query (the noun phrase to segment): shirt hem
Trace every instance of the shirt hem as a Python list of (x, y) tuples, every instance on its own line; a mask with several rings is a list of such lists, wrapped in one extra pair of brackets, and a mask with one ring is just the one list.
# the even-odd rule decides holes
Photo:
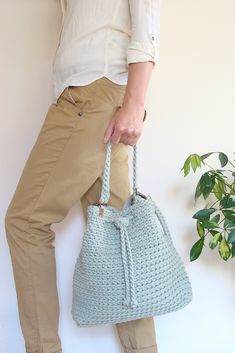
[(90, 84), (95, 81), (104, 76), (105, 77), (112, 81), (114, 83), (118, 85), (127, 85), (128, 73), (126, 75), (124, 78), (124, 79), (119, 80), (114, 78), (111, 76), (105, 73), (102, 74), (93, 78), (89, 80), (83, 80), (80, 78), (68, 80), (62, 85), (61, 84), (60, 89), (54, 90), (54, 96), (57, 101), (58, 99), (63, 92), (66, 87), (71, 85), (76, 86), (84, 86)]

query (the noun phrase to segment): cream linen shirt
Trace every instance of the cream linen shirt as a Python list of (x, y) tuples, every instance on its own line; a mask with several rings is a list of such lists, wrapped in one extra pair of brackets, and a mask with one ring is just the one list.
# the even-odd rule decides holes
[(114, 82), (123, 85), (127, 83), (128, 75), (128, 64), (130, 63), (151, 61), (155, 64), (160, 61), (159, 51), (160, 37), (160, 0), (60, 0), (63, 15), (59, 41), (53, 64), (53, 76), (54, 94), (57, 99), (68, 85), (86, 85), (99, 78), (105, 76)]

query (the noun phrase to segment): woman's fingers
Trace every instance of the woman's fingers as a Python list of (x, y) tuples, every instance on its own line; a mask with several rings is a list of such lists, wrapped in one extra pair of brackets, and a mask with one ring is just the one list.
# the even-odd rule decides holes
[(109, 123), (104, 135), (104, 144), (111, 138), (111, 142), (115, 144), (121, 142), (127, 145), (132, 145), (136, 144), (142, 132), (143, 120), (144, 111), (136, 109), (135, 111), (127, 109), (124, 107), (120, 107), (119, 111), (116, 111), (113, 117)]

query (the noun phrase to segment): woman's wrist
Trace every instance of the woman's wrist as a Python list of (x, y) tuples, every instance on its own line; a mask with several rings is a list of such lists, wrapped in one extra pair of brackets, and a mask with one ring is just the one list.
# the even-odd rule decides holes
[(127, 90), (125, 93), (125, 94), (122, 105), (124, 107), (130, 108), (134, 107), (138, 108), (137, 107), (141, 109), (141, 108), (144, 109), (145, 102), (145, 98), (143, 94), (141, 95), (137, 94), (137, 92), (133, 93)]

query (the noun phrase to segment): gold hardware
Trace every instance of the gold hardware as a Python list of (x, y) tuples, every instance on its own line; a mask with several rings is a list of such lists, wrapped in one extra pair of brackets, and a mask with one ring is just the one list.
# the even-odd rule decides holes
[(99, 216), (103, 217), (104, 211), (104, 207), (101, 206), (103, 205), (107, 205), (107, 203), (97, 202), (99, 203), (94, 203), (91, 205), (99, 206)]
[(142, 193), (138, 191), (137, 190), (136, 188), (132, 195), (131, 200), (131, 205), (135, 204), (134, 203), (135, 196), (133, 195), (138, 195), (143, 198), (146, 199), (150, 198), (150, 196), (149, 195), (145, 195)]
[(99, 216), (103, 217), (104, 212), (104, 208), (100, 206), (99, 209)]
[(107, 205), (107, 203), (97, 202), (98, 203), (94, 203), (91, 205), (99, 206), (103, 205)]
[(146, 196), (148, 195), (145, 195), (142, 193), (138, 191), (137, 191), (134, 193), (140, 196), (145, 199), (149, 198)]

